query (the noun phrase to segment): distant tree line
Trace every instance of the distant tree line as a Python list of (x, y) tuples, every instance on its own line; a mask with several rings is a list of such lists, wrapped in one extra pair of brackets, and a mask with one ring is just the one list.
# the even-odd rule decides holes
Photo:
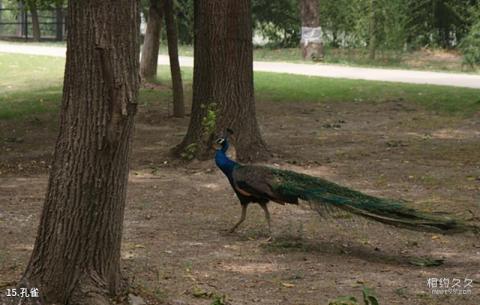
[[(319, 11), (320, 25), (323, 30), (325, 45), (331, 47), (366, 47), (374, 39), (377, 49), (397, 49), (412, 50), (426, 47), (435, 48), (456, 48), (469, 34), (478, 18), (480, 10), (480, 1), (476, 0), (311, 0), (319, 2)], [(297, 47), (300, 40), (300, 25), (299, 0), (252, 0), (252, 7), (254, 32), (266, 38), (272, 47)], [(193, 0), (177, 0), (178, 6), (179, 38), (182, 44), (191, 44), (193, 40)]]
[[(410, 51), (425, 48), (461, 49), (465, 56), (465, 62), (472, 65), (480, 63), (480, 17), (480, 0), (274, 0), (252, 0), (252, 22), (254, 35), (263, 38), (267, 46), (277, 48), (298, 46), (301, 38), (301, 23), (300, 3), (305, 2), (318, 2), (319, 25), (322, 27), (324, 46), (334, 48), (365, 48), (369, 50), (370, 57), (374, 59), (376, 50)], [(178, 37), (180, 44), (193, 45), (194, 0), (177, 0), (173, 2), (178, 28)], [(69, 3), (63, 0), (23, 0), (32, 17), (33, 36), (37, 41), (40, 37), (40, 28), (38, 24), (38, 9), (58, 7)], [(141, 9), (144, 17), (148, 20), (150, 1), (141, 0)], [(3, 0), (4, 6), (16, 7), (20, 0)], [(161, 36), (166, 40), (166, 32), (163, 28)]]

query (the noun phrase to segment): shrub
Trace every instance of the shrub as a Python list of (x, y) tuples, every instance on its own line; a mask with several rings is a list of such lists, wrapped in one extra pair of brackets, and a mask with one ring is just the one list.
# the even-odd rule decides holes
[(473, 68), (476, 66), (480, 65), (480, 21), (477, 21), (471, 28), (469, 33), (463, 40), (459, 46), (463, 54), (464, 58), (464, 64), (471, 66)]

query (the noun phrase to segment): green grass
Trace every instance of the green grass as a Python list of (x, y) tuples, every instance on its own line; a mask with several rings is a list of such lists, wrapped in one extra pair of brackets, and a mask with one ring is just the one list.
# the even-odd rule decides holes
[[(343, 79), (336, 79), (258, 72), (255, 75), (255, 88), (258, 101), (266, 100), (278, 102), (294, 102), (298, 101), (315, 102), (381, 102), (395, 100), (401, 100), (420, 104), (427, 108), (448, 114), (457, 114), (468, 115), (480, 109), (480, 90), (473, 89), (425, 85), (418, 85)], [(43, 112), (54, 112), (58, 110), (63, 79), (64, 59), (51, 57), (8, 54), (0, 54), (0, 119), (12, 119)], [(147, 106), (160, 101), (166, 101), (171, 99), (171, 92), (167, 90), (160, 90), (142, 89), (140, 93), (140, 103)], [(160, 66), (159, 83), (169, 85), (169, 67)], [(186, 86), (189, 91), (192, 80), (192, 68), (184, 68), (183, 73)]]
[(431, 110), (435, 110), (440, 112), (469, 114), (480, 109), (480, 90), (476, 89), (450, 87), (442, 86), (409, 84), (385, 82), (326, 78), (257, 72), (255, 76), (255, 87), (258, 100), (266, 99), (281, 102), (293, 101), (326, 102), (344, 101), (361, 102), (367, 101), (371, 102), (398, 101), (408, 101), (420, 104)]
[(62, 82), (65, 60), (62, 58), (22, 55), (0, 53), (0, 94), (7, 94), (22, 91), (33, 91), (54, 86), (58, 86)]
[[(369, 58), (368, 50), (364, 49), (342, 49), (324, 48), (325, 55), (322, 63), (352, 66), (417, 70), (470, 73), (478, 74), (480, 69), (473, 69), (462, 64), (463, 59), (461, 55), (453, 51), (437, 50), (423, 50), (412, 52), (401, 52), (389, 50), (378, 51), (375, 60)], [(301, 50), (298, 48), (285, 48), (281, 49), (261, 48), (254, 49), (254, 60), (259, 61), (279, 61), (308, 64), (315, 63), (309, 60), (305, 61), (301, 59)]]
[(18, 55), (4, 54), (0, 53), (0, 119), (4, 119), (13, 118), (34, 113), (39, 113), (51, 111), (57, 109), (58, 102), (61, 98), (61, 88), (64, 66), (64, 59), (40, 56)]
[[(325, 55), (323, 63), (353, 66), (407, 69), (435, 71), (450, 72), (475, 73), (480, 73), (479, 69), (473, 70), (470, 68), (462, 65), (462, 57), (458, 54), (452, 51), (438, 50), (424, 50), (413, 52), (401, 52), (389, 50), (378, 50), (376, 59), (372, 60), (369, 57), (368, 50), (364, 49), (347, 49), (325, 48)], [(314, 62), (308, 60), (303, 61), (300, 48), (279, 48), (259, 47), (254, 49), (254, 61), (260, 61), (289, 62), (294, 63), (313, 64)], [(178, 53), (182, 56), (193, 56), (193, 47), (188, 45), (180, 45)], [(164, 42), (160, 48), (160, 53), (167, 56), (168, 52)]]

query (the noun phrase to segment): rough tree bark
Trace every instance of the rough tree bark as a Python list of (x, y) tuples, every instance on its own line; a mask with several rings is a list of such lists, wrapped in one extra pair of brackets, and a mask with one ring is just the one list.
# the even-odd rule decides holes
[[(319, 0), (299, 0), (300, 10), (300, 14), (301, 24), (302, 28), (316, 28), (320, 27), (319, 12)], [(302, 41), (301, 45), (302, 51), (302, 55), (304, 60), (322, 60), (324, 56), (323, 43), (316, 41), (303, 41), (305, 37), (302, 37)]]
[(185, 110), (182, 79), (181, 72), (178, 55), (178, 41), (177, 28), (176, 21), (174, 13), (174, 5), (173, 0), (164, 0), (165, 18), (167, 35), (170, 64), (173, 92), (173, 117), (183, 117), (185, 114)]
[(109, 298), (117, 295), (126, 288), (120, 269), (120, 251), (128, 174), (129, 157), (138, 90), (139, 20), (137, 1), (129, 0), (108, 1), (100, 0), (70, 0), (68, 8), (68, 30), (66, 66), (60, 120), (60, 129), (56, 144), (48, 188), (35, 244), (29, 263), (19, 284), (20, 287), (38, 287), (44, 304), (93, 304), (98, 305), (111, 303)]
[(158, 60), (160, 41), (161, 26), (164, 12), (162, 0), (150, 0), (149, 14), (148, 16), (147, 25), (141, 57), (140, 70), (140, 74), (143, 80), (148, 82), (154, 80), (157, 74)]
[[(261, 136), (256, 117), (253, 80), (253, 56), (252, 33), (251, 0), (197, 0), (194, 5), (195, 28), (194, 49), (194, 69), (193, 96), (191, 118), (187, 133), (181, 144), (175, 148), (175, 152), (179, 154), (192, 144), (199, 145), (196, 154), (198, 158), (206, 158), (211, 157), (210, 148), (214, 133), (222, 133), (227, 126), (235, 131), (234, 143), (239, 159), (245, 161), (259, 160), (268, 157), (266, 146)], [(216, 103), (215, 131), (205, 136), (204, 119), (212, 103)]]

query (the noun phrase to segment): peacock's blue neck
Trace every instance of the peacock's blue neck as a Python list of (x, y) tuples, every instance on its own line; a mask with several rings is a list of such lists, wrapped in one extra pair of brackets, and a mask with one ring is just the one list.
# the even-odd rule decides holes
[(215, 160), (217, 167), (221, 169), (224, 174), (226, 175), (229, 180), (231, 180), (233, 175), (233, 171), (237, 163), (229, 158), (226, 154), (226, 152), (228, 148), (228, 143), (225, 143), (223, 147), (221, 149), (217, 149), (215, 155)]

